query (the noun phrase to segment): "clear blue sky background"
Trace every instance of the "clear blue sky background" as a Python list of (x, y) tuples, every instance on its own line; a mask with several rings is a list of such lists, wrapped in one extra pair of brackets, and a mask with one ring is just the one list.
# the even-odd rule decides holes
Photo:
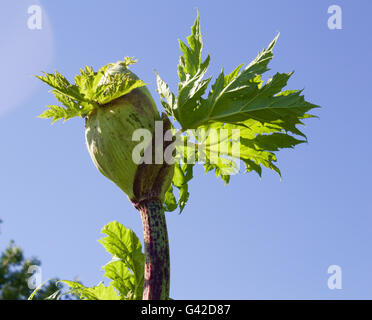
[[(139, 61), (133, 69), (148, 85), (156, 100), (154, 67), (174, 90), (177, 86), (178, 38), (185, 39), (199, 7), (206, 54), (210, 52), (212, 61), (209, 73), (215, 76), (222, 66), (228, 71), (242, 62), (248, 62), (281, 31), (270, 73), (296, 71), (287, 88), (303, 89), (307, 99), (322, 106), (316, 113), (320, 118), (307, 121), (305, 130), (310, 142), (279, 154), (279, 165), (283, 173), (283, 180), (266, 170), (261, 180), (254, 174), (234, 176), (228, 188), (212, 174), (203, 175), (201, 168), (197, 169), (194, 180), (190, 184), (191, 198), (183, 214), (167, 214), (171, 254), (171, 296), (176, 299), (319, 299), (372, 298), (371, 117), (371, 31), (372, 1), (275, 1), (109, 1), (40, 1), (43, 9), (43, 30), (27, 30), (27, 6), (40, 3), (36, 0), (6, 0), (0, 4), (1, 69), (0, 132), (0, 218), (5, 222), (1, 225), (0, 250), (12, 239), (25, 250), (26, 256), (35, 255), (41, 259), (44, 280), (54, 276), (66, 279), (79, 278), (88, 286), (105, 279), (100, 268), (110, 257), (97, 241), (104, 224), (116, 219), (131, 228), (142, 238), (140, 217), (122, 192), (96, 170), (85, 147), (83, 120), (77, 119), (51, 126), (49, 121), (36, 118), (47, 105), (56, 102), (47, 87), (30, 75), (56, 69), (71, 78), (86, 64), (96, 68), (127, 56), (137, 57)], [(342, 268), (343, 290), (329, 290), (327, 286), (327, 268), (334, 263)], [(343, 30), (329, 30), (327, 9), (334, 3), (343, 8)]]

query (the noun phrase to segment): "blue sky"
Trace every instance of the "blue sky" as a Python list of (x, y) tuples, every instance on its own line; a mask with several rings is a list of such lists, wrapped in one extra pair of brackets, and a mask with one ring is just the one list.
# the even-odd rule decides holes
[[(0, 217), (3, 221), (0, 237), (0, 250), (12, 239), (25, 250), (26, 256), (35, 255), (42, 260), (43, 280), (56, 276), (65, 279), (79, 278), (85, 285), (93, 285), (104, 279), (101, 268), (110, 258), (98, 241), (101, 228), (110, 221), (116, 220), (131, 228), (142, 238), (142, 229), (139, 215), (119, 189), (96, 170), (85, 147), (83, 120), (79, 119), (53, 125), (36, 117), (48, 105), (56, 102), (47, 87), (31, 76), (56, 69), (71, 79), (83, 65), (90, 65), (96, 68), (127, 56), (139, 58), (132, 70), (148, 83), (156, 101), (160, 105), (155, 88), (155, 68), (174, 90), (177, 86), (178, 38), (184, 39), (189, 33), (199, 7), (205, 52), (211, 54), (210, 75), (216, 75), (222, 66), (228, 71), (241, 63), (248, 63), (270, 42), (277, 32), (281, 32), (268, 73), (296, 71), (287, 88), (304, 89), (305, 98), (323, 107), (315, 112), (321, 118), (308, 120), (304, 129), (310, 142), (277, 154), (284, 179), (266, 169), (261, 180), (256, 174), (234, 175), (228, 188), (212, 174), (205, 175), (199, 167), (190, 186), (192, 197), (182, 215), (167, 213), (171, 255), (171, 297), (179, 299), (372, 299), (372, 241), (371, 160), (370, 123), (372, 108), (370, 100), (371, 44), (370, 40), (372, 5), (370, 1), (274, 1), (157, 1), (66, 1), (9, 0), (1, 2), (0, 34), (2, 42), (0, 65), (2, 71), (0, 113)], [(43, 6), (43, 30), (28, 30), (27, 25), (27, 7), (36, 4)], [(331, 30), (327, 27), (328, 7), (334, 4), (341, 6), (343, 15), (343, 30)], [(339, 265), (342, 269), (342, 290), (330, 290), (327, 286), (329, 265)]]

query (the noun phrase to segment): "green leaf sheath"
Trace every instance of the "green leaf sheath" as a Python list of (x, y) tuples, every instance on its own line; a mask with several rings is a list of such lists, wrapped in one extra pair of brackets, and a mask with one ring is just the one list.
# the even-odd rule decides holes
[(136, 205), (136, 208), (140, 211), (143, 227), (145, 250), (145, 266), (143, 300), (167, 300), (169, 296), (170, 268), (168, 236), (165, 217), (162, 202), (158, 200), (147, 200)]

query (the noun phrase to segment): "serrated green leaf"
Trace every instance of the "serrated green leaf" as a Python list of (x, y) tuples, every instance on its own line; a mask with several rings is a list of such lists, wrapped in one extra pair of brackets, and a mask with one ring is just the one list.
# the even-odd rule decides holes
[[(273, 57), (273, 49), (278, 39), (279, 34), (273, 39), (267, 47), (260, 52), (255, 59), (244, 68), (240, 65), (225, 76), (223, 69), (212, 85), (207, 97), (204, 96), (211, 78), (203, 79), (209, 64), (209, 56), (202, 64), (201, 59), (203, 44), (200, 29), (199, 12), (192, 28), (191, 35), (187, 37), (187, 44), (180, 41), (180, 49), (182, 53), (178, 66), (179, 83), (177, 96), (172, 96), (172, 103), (161, 101), (167, 107), (168, 113), (173, 115), (182, 127), (181, 131), (186, 133), (190, 129), (196, 129), (200, 131), (197, 135), (191, 133), (197, 145), (205, 145), (205, 151), (194, 155), (195, 160), (203, 161), (205, 172), (214, 171), (217, 177), (228, 183), (232, 174), (237, 173), (241, 160), (245, 165), (246, 171), (255, 171), (261, 176), (263, 166), (275, 171), (280, 175), (280, 170), (276, 165), (277, 159), (276, 152), (283, 148), (291, 148), (306, 141), (294, 138), (291, 134), (307, 137), (298, 129), (304, 119), (312, 117), (308, 111), (319, 106), (305, 101), (301, 90), (284, 90), (290, 77), (294, 73), (277, 73), (264, 84), (261, 76), (268, 70), (268, 65)], [(218, 134), (222, 129), (231, 131), (239, 128), (239, 148), (232, 149), (231, 133), (226, 148), (219, 153), (222, 142), (211, 143), (211, 138), (208, 133), (210, 129), (217, 130)], [(176, 168), (175, 177), (183, 177)], [(162, 85), (168, 88), (162, 79)], [(161, 98), (165, 98), (166, 94), (161, 94)], [(186, 188), (184, 194), (188, 196), (188, 192)]]
[(308, 111), (316, 106), (305, 101), (300, 91), (280, 91), (287, 85), (287, 81), (293, 73), (277, 73), (262, 86), (261, 74), (268, 70), (267, 65), (272, 57), (272, 50), (278, 38), (275, 38), (266, 49), (261, 52), (255, 60), (239, 73), (240, 66), (226, 77), (222, 71), (212, 86), (212, 89), (206, 100), (199, 100), (200, 105), (194, 111), (179, 119), (182, 123), (183, 128), (195, 128), (212, 122), (235, 123), (253, 119), (265, 123), (279, 124), (284, 130), (292, 132), (296, 134), (303, 135), (295, 126), (302, 123), (301, 119), (305, 118)]
[(292, 148), (299, 144), (306, 142), (305, 140), (299, 140), (287, 134), (283, 133), (275, 133), (268, 135), (258, 135), (253, 139), (248, 139), (242, 138), (244, 145), (251, 145), (258, 149), (262, 150), (275, 151), (279, 151), (279, 149), (288, 148)]
[(173, 113), (177, 120), (179, 121), (183, 128), (189, 128), (191, 125), (189, 120), (190, 118), (190, 114), (196, 113), (202, 101), (202, 97), (206, 90), (211, 79), (212, 78), (203, 79), (209, 65), (210, 60), (209, 55), (204, 62), (200, 66), (198, 70), (195, 75), (191, 78), (187, 78), (186, 81), (180, 83), (178, 91), (177, 103), (175, 108), (173, 109)]
[(106, 225), (101, 232), (108, 235), (98, 241), (104, 246), (107, 251), (117, 258), (133, 273), (134, 279), (135, 292), (136, 296), (139, 296), (143, 289), (144, 263), (144, 255), (142, 252), (142, 246), (138, 238), (132, 230), (126, 228), (121, 224), (115, 221), (113, 221)]
[(173, 192), (173, 190), (172, 183), (165, 194), (164, 205), (164, 210), (170, 212), (171, 212), (177, 209), (178, 205), (178, 203)]
[(218, 157), (218, 158), (216, 163), (212, 163), (207, 159), (204, 165), (205, 173), (214, 170), (217, 178), (219, 177), (224, 181), (226, 185), (230, 182), (230, 176), (236, 173), (238, 169), (238, 167), (236, 163), (233, 159)]
[(143, 281), (140, 285), (136, 286), (136, 280), (134, 276), (130, 271), (124, 262), (120, 260), (114, 260), (105, 265), (103, 268), (105, 271), (105, 276), (113, 281), (110, 284), (117, 290), (123, 299), (128, 300), (134, 300), (142, 298), (143, 288)]
[(71, 84), (69, 82), (64, 76), (57, 71), (56, 70), (54, 74), (48, 73), (44, 73), (44, 76), (35, 76), (39, 79), (47, 84), (53, 88), (52, 92), (54, 93), (56, 92), (64, 95), (70, 98), (71, 99), (78, 101), (85, 101), (84, 96), (80, 93), (79, 88), (77, 85)]
[(116, 74), (108, 75), (105, 77), (105, 81), (101, 83), (97, 86), (95, 94), (93, 100), (100, 104), (105, 104), (126, 94), (137, 88), (142, 87), (146, 85), (142, 80), (130, 78), (129, 73), (122, 74), (118, 73)]
[(189, 198), (188, 183), (193, 177), (193, 170), (194, 164), (186, 164), (188, 163), (181, 164), (177, 162), (175, 164), (175, 169), (173, 178), (172, 183), (173, 186), (176, 187), (179, 191), (178, 205), (180, 209), (181, 214)]
[[(156, 71), (157, 89), (157, 90), (160, 96), (161, 100), (161, 102), (168, 116), (174, 116), (173, 114), (173, 110), (175, 106), (176, 100), (174, 95), (170, 90), (168, 84), (165, 83), (161, 78), (157, 72)], [(166, 100), (165, 101), (161, 99), (163, 98)]]
[(63, 280), (59, 282), (67, 284), (70, 288), (73, 293), (77, 295), (83, 300), (121, 300), (115, 290), (113, 286), (109, 286), (105, 287), (103, 283), (100, 283), (96, 286), (90, 287), (86, 287), (81, 284), (77, 282), (71, 281)]
[(265, 123), (280, 125), (283, 130), (305, 136), (296, 126), (302, 124), (301, 120), (310, 116), (306, 113), (311, 109), (319, 107), (305, 101), (299, 90), (291, 91), (282, 91), (290, 77), (294, 73), (277, 73), (263, 85), (260, 75), (269, 70), (267, 66), (273, 56), (273, 49), (277, 41), (279, 33), (267, 48), (262, 50), (252, 62), (241, 72), (242, 65), (240, 65), (227, 75), (222, 71), (212, 86), (207, 99), (202, 98), (210, 81), (210, 77), (204, 80), (203, 77), (209, 64), (209, 55), (204, 63), (201, 63), (202, 39), (200, 27), (199, 13), (192, 29), (192, 33), (187, 39), (188, 46), (180, 40), (180, 47), (182, 54), (178, 67), (180, 81), (178, 95), (175, 99), (176, 103), (169, 104), (170, 111), (180, 123), (183, 130), (192, 129), (208, 125), (214, 122), (229, 123), (237, 123), (252, 119)]
[(183, 55), (180, 59), (178, 67), (179, 78), (181, 82), (186, 81), (187, 77), (193, 77), (197, 73), (200, 68), (201, 60), (201, 54), (203, 45), (202, 42), (202, 36), (200, 30), (200, 19), (199, 12), (197, 12), (197, 17), (191, 29), (192, 32), (190, 36), (187, 37), (187, 40), (189, 47), (184, 44), (180, 39), (179, 41), (180, 49)]
[(188, 120), (187, 114), (192, 113), (197, 109), (207, 88), (211, 78), (203, 79), (204, 76), (209, 66), (210, 60), (209, 56), (202, 62), (201, 57), (201, 53), (203, 45), (200, 29), (200, 23), (199, 12), (194, 24), (191, 29), (192, 33), (187, 38), (188, 46), (180, 40), (179, 41), (180, 49), (183, 55), (180, 58), (178, 66), (178, 74), (180, 81), (178, 87), (177, 99), (169, 89), (168, 85), (157, 74), (158, 91), (161, 97), (166, 99), (161, 101), (168, 115), (173, 116), (179, 121), (184, 128), (188, 128), (186, 124)]
[(66, 108), (54, 105), (50, 105), (47, 110), (45, 110), (40, 116), (39, 114), (39, 118), (51, 118), (53, 123), (61, 119), (65, 119), (65, 120), (69, 119), (73, 117), (80, 116), (80, 112), (73, 108)]
[(86, 287), (79, 282), (71, 281), (61, 281), (69, 286), (71, 290), (66, 293), (74, 293), (84, 300), (137, 300), (142, 299), (144, 284), (144, 255), (142, 251), (141, 243), (132, 230), (126, 228), (118, 222), (114, 221), (105, 226), (101, 231), (108, 236), (98, 240), (113, 257), (111, 261), (102, 267), (105, 271), (105, 276), (113, 281), (108, 286), (104, 286), (102, 282), (96, 286), (90, 287)]
[(51, 118), (53, 122), (62, 119), (67, 120), (73, 117), (79, 116), (84, 117), (100, 105), (103, 105), (128, 93), (135, 89), (146, 85), (143, 81), (137, 78), (134, 74), (129, 71), (128, 66), (136, 62), (134, 59), (127, 57), (122, 61), (115, 63), (110, 63), (98, 70), (98, 72), (94, 72), (93, 68), (87, 66), (80, 70), (80, 74), (74, 77), (75, 84), (71, 84), (63, 75), (56, 71), (54, 74), (44, 73), (44, 76), (35, 76), (39, 79), (46, 83), (53, 88), (52, 93), (54, 93), (58, 101), (62, 103), (64, 107), (54, 106), (49, 106), (49, 109), (40, 116), (42, 118)]

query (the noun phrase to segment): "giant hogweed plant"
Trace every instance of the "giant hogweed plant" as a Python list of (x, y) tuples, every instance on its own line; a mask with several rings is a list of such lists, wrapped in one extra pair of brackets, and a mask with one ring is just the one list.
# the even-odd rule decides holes
[[(71, 83), (57, 71), (53, 74), (46, 73), (38, 78), (52, 87), (52, 92), (63, 106), (49, 105), (47, 110), (41, 114), (40, 118), (51, 118), (53, 122), (82, 116), (85, 120), (86, 145), (93, 161), (99, 171), (123, 190), (139, 213), (142, 220), (144, 237), (144, 254), (140, 242), (135, 233), (116, 221), (105, 226), (102, 231), (107, 236), (100, 241), (113, 258), (104, 268), (105, 276), (113, 281), (107, 286), (101, 283), (93, 287), (86, 287), (77, 282), (64, 281), (76, 295), (83, 299), (115, 299), (120, 300), (143, 299), (168, 299), (170, 276), (169, 251), (165, 212), (184, 209), (189, 197), (188, 183), (193, 177), (193, 168), (197, 160), (201, 163), (201, 154), (189, 145), (204, 145), (202, 158), (205, 172), (212, 171), (228, 185), (232, 174), (240, 172), (238, 164), (243, 164), (246, 172), (254, 171), (261, 177), (263, 166), (281, 174), (277, 164), (276, 152), (284, 148), (291, 148), (306, 141), (306, 137), (299, 128), (305, 118), (314, 117), (307, 112), (317, 106), (304, 100), (301, 90), (284, 90), (292, 73), (277, 73), (264, 84), (262, 76), (268, 68), (278, 36), (247, 66), (240, 65), (227, 75), (222, 70), (212, 84), (212, 78), (205, 76), (210, 63), (210, 55), (202, 59), (202, 39), (199, 13), (186, 43), (179, 41), (181, 55), (178, 66), (178, 93), (174, 93), (156, 72), (157, 88), (164, 111), (161, 115), (145, 83), (129, 70), (129, 66), (135, 63), (134, 59), (128, 57), (119, 62), (107, 64), (96, 72), (90, 67), (83, 68)], [(164, 121), (163, 135), (170, 128), (174, 136), (182, 137), (184, 144), (176, 146), (178, 156), (173, 163), (145, 162), (139, 164), (132, 160), (132, 153), (138, 142), (133, 140), (133, 134), (137, 128), (145, 128), (154, 136), (156, 121)], [(159, 149), (153, 139), (143, 146), (143, 153), (150, 152), (153, 160)], [(225, 143), (225, 147), (216, 149), (216, 141), (211, 141), (209, 133), (212, 128), (217, 134), (228, 131), (222, 140), (218, 139), (217, 144)], [(236, 138), (239, 142), (238, 150), (232, 146)], [(160, 147), (162, 153), (172, 140)], [(239, 132), (235, 139), (232, 132)], [(195, 161), (186, 161), (191, 156)]]

